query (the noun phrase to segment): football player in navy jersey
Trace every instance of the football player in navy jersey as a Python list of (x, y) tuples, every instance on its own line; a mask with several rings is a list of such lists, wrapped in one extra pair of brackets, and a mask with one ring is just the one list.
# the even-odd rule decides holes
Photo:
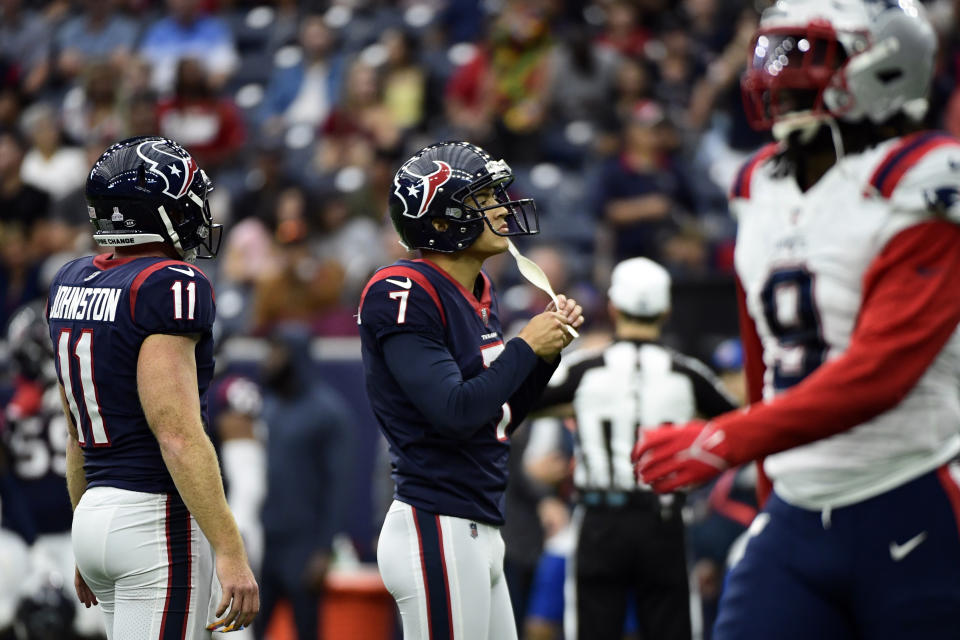
[(359, 318), (367, 392), (390, 449), (396, 492), (379, 537), (378, 562), (385, 584), (399, 605), (406, 640), (453, 638), (507, 640), (518, 637), (503, 572), (504, 545), (501, 536), (510, 433), (522, 420), (547, 383), (571, 337), (568, 328), (582, 325), (581, 308), (574, 300), (559, 296), (559, 310), (552, 306), (532, 319), (514, 339), (504, 342), (493, 285), (481, 269), (484, 259), (507, 250), (510, 235), (533, 235), (540, 230), (533, 200), (512, 200), (506, 190), (514, 177), (508, 165), (467, 142), (448, 142), (425, 147), (398, 169), (389, 201), (390, 215), (405, 247), (422, 251), (420, 260), (402, 260), (376, 272), (361, 295)]
[[(99, 608), (85, 608), (72, 597), (69, 578), (74, 574), (74, 562), (70, 537), (72, 509), (65, 482), (67, 433), (47, 327), (44, 317), (44, 300), (39, 300), (19, 308), (12, 316), (7, 333), (15, 375), (13, 395), (4, 407), (5, 428), (0, 429), (0, 447), (7, 446), (17, 499), (25, 507), (19, 510), (20, 517), (6, 523), (31, 545), (29, 570), (17, 577), (25, 598), (38, 596), (46, 584), (62, 589), (65, 597), (70, 596), (70, 607), (77, 606), (71, 627), (79, 637), (102, 637), (104, 624)], [(68, 634), (69, 629), (61, 629), (59, 633)]]
[(114, 252), (73, 260), (60, 269), (50, 287), (47, 314), (64, 409), (68, 419), (67, 482), (74, 513), (72, 529), (77, 593), (84, 605), (102, 604), (110, 640), (187, 639), (209, 637), (208, 628), (239, 628), (250, 623), (259, 609), (258, 592), (235, 521), (227, 506), (214, 449), (204, 431), (208, 387), (214, 366), (212, 330), (215, 308), (211, 283), (192, 263), (196, 257), (213, 257), (219, 244), (219, 225), (213, 224), (206, 199), (212, 184), (185, 149), (167, 138), (143, 137), (125, 140), (108, 148), (92, 167), (85, 189), (96, 242)]

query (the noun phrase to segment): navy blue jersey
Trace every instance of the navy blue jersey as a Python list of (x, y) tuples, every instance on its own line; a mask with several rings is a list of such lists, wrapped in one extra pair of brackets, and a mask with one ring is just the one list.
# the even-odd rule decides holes
[(13, 397), (5, 409), (6, 427), (2, 435), (11, 455), (10, 468), (23, 498), (30, 521), (29, 529), (36, 534), (62, 533), (70, 530), (72, 521), (72, 508), (65, 480), (67, 432), (58, 386), (55, 381), (45, 386), (38, 382), (22, 379), (17, 384)]
[(163, 462), (157, 440), (150, 429), (139, 400), (137, 381), (137, 363), (142, 342), (151, 334), (195, 334), (200, 336), (196, 351), (198, 390), (205, 425), (207, 421), (206, 395), (214, 367), (212, 329), (215, 312), (212, 285), (194, 265), (161, 257), (111, 258), (106, 254), (77, 259), (63, 266), (51, 284), (47, 313), (59, 379), (64, 389), (84, 454), (84, 468), (88, 486), (110, 486), (149, 493), (176, 492), (174, 484)]
[[(498, 525), (503, 523), (503, 494), (506, 484), (510, 434), (546, 384), (556, 365), (543, 362), (520, 338), (504, 344), (495, 294), (485, 273), (478, 278), (478, 295), (468, 291), (428, 260), (402, 260), (375, 273), (361, 297), (359, 320), (367, 390), (371, 405), (390, 447), (397, 499), (430, 512), (467, 518)], [(455, 419), (456, 409), (445, 410), (451, 377), (474, 382), (491, 366), (496, 370), (498, 384), (506, 380), (510, 383), (493, 395), (486, 393), (482, 404)], [(419, 339), (425, 348), (407, 352), (400, 366), (420, 380), (431, 380), (431, 371), (445, 371), (433, 379), (432, 389), (404, 389), (397, 363), (388, 361), (389, 343), (400, 335)], [(450, 357), (457, 365), (449, 370)]]

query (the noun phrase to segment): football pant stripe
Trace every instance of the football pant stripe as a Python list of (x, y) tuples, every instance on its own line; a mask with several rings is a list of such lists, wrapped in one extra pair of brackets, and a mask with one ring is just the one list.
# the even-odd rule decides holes
[(160, 632), (159, 640), (185, 640), (187, 636), (187, 628), (190, 606), (191, 576), (192, 565), (191, 552), (191, 518), (189, 512), (179, 496), (172, 494), (167, 496), (166, 513), (166, 528), (168, 572), (167, 591)]
[(940, 467), (937, 471), (938, 478), (950, 502), (957, 524), (958, 535), (960, 532), (960, 467), (955, 463), (951, 463)]
[(417, 531), (427, 603), (427, 614), (430, 640), (453, 640), (452, 629), (452, 619), (448, 586), (442, 546), (442, 536), (439, 526), (439, 519), (435, 515), (412, 508)]

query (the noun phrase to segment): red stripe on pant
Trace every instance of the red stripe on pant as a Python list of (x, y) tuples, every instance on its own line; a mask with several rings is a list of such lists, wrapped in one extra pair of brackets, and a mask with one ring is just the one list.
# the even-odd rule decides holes
[(191, 578), (192, 565), (191, 548), (191, 539), (192, 531), (190, 514), (178, 495), (167, 495), (165, 525), (168, 566), (167, 589), (161, 626), (158, 640), (185, 640), (187, 636), (187, 626), (190, 612)]

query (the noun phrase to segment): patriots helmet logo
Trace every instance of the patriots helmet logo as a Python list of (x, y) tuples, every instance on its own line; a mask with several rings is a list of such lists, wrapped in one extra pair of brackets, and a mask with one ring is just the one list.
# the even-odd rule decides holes
[(163, 193), (175, 199), (179, 199), (188, 193), (198, 167), (192, 156), (181, 157), (163, 149), (163, 146), (169, 145), (169, 141), (153, 139), (143, 142), (137, 147), (136, 154), (147, 163), (147, 171), (159, 177), (163, 182), (165, 186)]
[(957, 187), (951, 186), (944, 186), (937, 188), (924, 191), (924, 195), (925, 203), (929, 211), (941, 216), (947, 216), (954, 208), (960, 200), (960, 191)]
[[(404, 207), (403, 215), (408, 217), (419, 218), (427, 212), (439, 189), (450, 180), (453, 171), (448, 162), (433, 160), (436, 170), (426, 175), (419, 175), (410, 170), (403, 172), (398, 172), (394, 179), (394, 194), (398, 196), (403, 203)], [(415, 183), (404, 185), (400, 183), (401, 173), (405, 173), (405, 177), (409, 176), (417, 179)], [(418, 198), (419, 204), (412, 208), (410, 198)]]

